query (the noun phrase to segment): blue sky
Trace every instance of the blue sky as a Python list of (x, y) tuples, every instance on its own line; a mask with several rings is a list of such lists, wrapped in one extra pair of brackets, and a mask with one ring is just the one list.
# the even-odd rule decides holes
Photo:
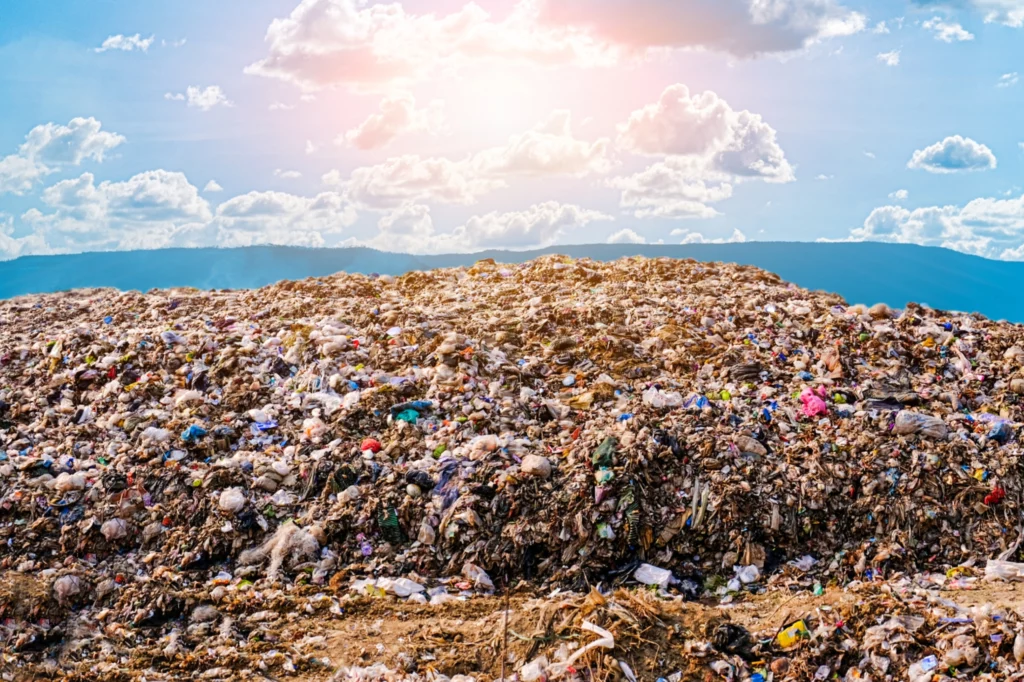
[(0, 121), (0, 258), (55, 252), (265, 243), (321, 245), (365, 244), (396, 251), (432, 252), (617, 240), (660, 241), (870, 239), (939, 245), (993, 258), (1024, 259), (1024, 126), (1021, 122), (1024, 82), (1024, 0), (965, 0), (955, 3), (837, 0), (632, 0), (497, 0), (385, 3), (332, 0), (249, 1), (243, 14), (226, 3), (51, 0), (5, 4), (0, 13), (0, 101), (6, 103)]

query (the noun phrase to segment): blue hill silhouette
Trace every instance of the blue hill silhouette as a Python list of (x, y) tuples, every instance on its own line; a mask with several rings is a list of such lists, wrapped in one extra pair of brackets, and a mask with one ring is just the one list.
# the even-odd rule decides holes
[(914, 301), (939, 309), (977, 312), (992, 318), (1024, 323), (1024, 298), (1013, 292), (1024, 279), (1024, 263), (994, 261), (939, 248), (877, 243), (750, 242), (734, 244), (656, 245), (562, 245), (534, 251), (486, 251), (477, 253), (424, 256), (388, 253), (366, 248), (314, 249), (297, 247), (263, 246), (227, 249), (176, 249), (25, 257), (0, 264), (0, 298), (86, 287), (114, 287), (125, 290), (176, 287), (210, 289), (259, 287), (285, 279), (300, 279), (338, 272), (400, 274), (413, 270), (468, 265), (485, 257), (516, 264), (551, 252), (606, 261), (628, 256), (690, 258), (702, 261), (726, 261), (759, 266), (803, 287), (840, 293), (849, 303), (886, 303), (897, 308)]

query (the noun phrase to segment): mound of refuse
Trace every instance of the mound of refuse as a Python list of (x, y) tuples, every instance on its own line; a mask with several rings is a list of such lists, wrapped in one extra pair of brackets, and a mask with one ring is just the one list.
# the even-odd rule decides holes
[(427, 602), (462, 590), (499, 591), (516, 583), (577, 589), (636, 580), (697, 597), (731, 580), (746, 584), (793, 566), (838, 581), (946, 568), (991, 558), (1014, 559), (1021, 537), (1020, 401), (1024, 390), (1024, 330), (1018, 326), (911, 305), (902, 311), (848, 304), (835, 295), (801, 289), (755, 267), (635, 258), (606, 263), (552, 256), (515, 266), (485, 261), (463, 268), (387, 276), (339, 275), (243, 291), (76, 291), (0, 302), (0, 568), (5, 575), (46, 580), (50, 590), (30, 605), (22, 591), (0, 591), (0, 613), (11, 650), (43, 649), (70, 636), (57, 628), (70, 611), (103, 611), (106, 623), (168, 631), (205, 601), (216, 604), (231, 590), (295, 587), (378, 590)]

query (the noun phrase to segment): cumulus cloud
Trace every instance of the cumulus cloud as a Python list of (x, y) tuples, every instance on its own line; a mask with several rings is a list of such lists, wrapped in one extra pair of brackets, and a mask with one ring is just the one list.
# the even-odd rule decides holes
[(302, 177), (302, 173), (296, 170), (284, 170), (279, 168), (274, 170), (274, 176), (283, 179), (297, 179)]
[(747, 241), (746, 235), (738, 229), (734, 229), (731, 235), (726, 238), (718, 238), (708, 239), (701, 233), (683, 229), (678, 229), (671, 232), (671, 236), (682, 236), (681, 244), (713, 244), (736, 243), (742, 243)]
[(208, 193), (212, 193), (224, 191), (223, 190), (222, 186), (218, 184), (215, 180), (211, 179), (204, 187), (203, 192)]
[(794, 179), (793, 171), (777, 141), (777, 132), (758, 115), (746, 110), (737, 111), (715, 93), (709, 91), (693, 95), (685, 85), (675, 84), (665, 89), (658, 102), (634, 111), (619, 129), (618, 144), (624, 149), (638, 154), (657, 155), (688, 155), (704, 157), (710, 170), (745, 177), (758, 177), (769, 181), (786, 182)]
[(909, 196), (909, 192), (905, 189), (899, 189), (889, 194), (888, 197), (893, 200), (901, 201), (905, 201)]
[(381, 164), (355, 169), (346, 182), (336, 170), (324, 175), (324, 184), (345, 187), (349, 197), (357, 204), (365, 208), (380, 210), (394, 208), (403, 204), (430, 202), (453, 204), (472, 204), (483, 194), (504, 185), (501, 181), (478, 177), (467, 161), (457, 162), (444, 158), (432, 157), (424, 158), (417, 155), (405, 155), (389, 159)]
[(86, 160), (102, 162), (108, 152), (122, 144), (126, 139), (121, 135), (102, 130), (102, 124), (96, 118), (73, 118), (66, 126), (52, 122), (37, 126), (30, 131), (16, 153), (0, 158), (0, 194), (9, 193), (22, 194), (28, 191), (45, 176), (66, 167), (79, 165)]
[(924, 207), (911, 210), (899, 206), (889, 205), (874, 209), (861, 226), (851, 231), (849, 241), (880, 241), (938, 246), (985, 257), (1012, 260), (1024, 260), (1024, 196), (1008, 199), (982, 198), (976, 199), (961, 207), (953, 205)]
[(450, 204), (473, 204), (484, 194), (506, 186), (508, 178), (522, 176), (557, 176), (580, 177), (592, 173), (604, 173), (612, 167), (609, 157), (610, 142), (606, 138), (591, 142), (576, 139), (572, 133), (569, 111), (556, 111), (545, 121), (526, 133), (511, 137), (505, 146), (486, 149), (458, 161), (440, 157), (422, 157), (410, 154), (389, 158), (383, 163), (354, 169), (347, 179), (336, 169), (322, 176), (324, 184), (345, 189), (353, 202), (363, 208), (374, 210), (389, 210), (405, 204), (443, 203)]
[(658, 101), (633, 112), (619, 128), (618, 145), (623, 150), (637, 154), (667, 157), (636, 174), (611, 179), (607, 184), (621, 191), (621, 205), (640, 218), (709, 218), (719, 214), (709, 205), (731, 197), (736, 184), (755, 179), (784, 184), (795, 179), (794, 172), (777, 140), (776, 131), (757, 114), (745, 110), (737, 111), (712, 91), (693, 95), (685, 85), (677, 84), (666, 88)]
[(654, 48), (700, 48), (720, 51), (743, 57), (795, 51), (826, 38), (855, 34), (865, 28), (865, 17), (833, 0), (790, 0), (754, 3), (749, 0), (690, 0), (686, 2), (667, 0), (542, 0), (540, 16), (542, 25), (568, 27), (587, 32), (600, 40), (637, 49)]
[(968, 41), (974, 40), (975, 36), (966, 30), (958, 23), (945, 21), (941, 18), (936, 16), (922, 24), (923, 28), (934, 32), (936, 40), (948, 43)]
[(994, 169), (997, 165), (997, 159), (990, 149), (985, 145), (959, 135), (954, 135), (921, 150), (916, 150), (906, 166), (911, 169), (922, 169), (932, 173), (944, 174), (965, 171), (977, 171)]
[(608, 181), (608, 186), (621, 191), (621, 206), (629, 210), (638, 218), (709, 218), (717, 216), (719, 212), (708, 205), (732, 197), (733, 185), (726, 174), (709, 170), (700, 160), (684, 157), (671, 157), (634, 174), (613, 178)]
[(328, 246), (340, 243), (340, 236), (357, 218), (356, 210), (346, 198), (337, 192), (325, 192), (310, 198), (279, 192), (250, 192), (228, 200), (218, 207), (216, 217), (203, 231), (208, 234), (207, 239), (221, 246), (247, 246), (257, 244), (277, 244), (311, 246)]
[(852, 34), (865, 29), (865, 16), (845, 7), (837, 0), (774, 0), (766, 3), (747, 0), (692, 0), (688, 2), (649, 0), (519, 0), (505, 17), (497, 20), (473, 1), (446, 15), (408, 13), (400, 3), (363, 4), (352, 0), (302, 0), (288, 17), (275, 19), (266, 30), (267, 56), (246, 68), (246, 73), (285, 80), (309, 91), (342, 83), (363, 89), (413, 82), (467, 61), (492, 58), (546, 65), (608, 65), (661, 48), (712, 49), (742, 57), (791, 52), (827, 38)]
[(607, 238), (607, 243), (612, 244), (646, 244), (646, 239), (631, 229), (626, 228), (614, 233)]
[(462, 250), (497, 248), (523, 249), (550, 246), (572, 231), (583, 227), (592, 222), (612, 220), (611, 216), (574, 205), (548, 201), (521, 211), (505, 212), (492, 212), (469, 219), (466, 224), (455, 229), (451, 237), (452, 243), (462, 245)]
[(900, 64), (901, 52), (900, 50), (895, 50), (888, 52), (880, 53), (876, 55), (876, 59), (887, 66), (892, 67), (898, 66)]
[(472, 157), (471, 164), (475, 171), (484, 176), (503, 176), (522, 175), (533, 176), (558, 175), (579, 177), (592, 173), (604, 173), (611, 169), (609, 155), (610, 141), (604, 138), (591, 142), (576, 139), (571, 132), (571, 116), (569, 111), (561, 110), (552, 113), (549, 118), (531, 130), (511, 137), (505, 146), (481, 151)]
[(182, 173), (157, 170), (138, 174), (123, 182), (103, 182), (97, 185), (91, 172), (76, 178), (61, 181), (45, 189), (41, 196), (43, 203), (51, 210), (48, 214), (33, 208), (23, 214), (22, 220), (45, 245), (45, 251), (56, 252), (165, 247), (177, 244), (174, 238), (179, 231), (191, 225), (204, 223), (212, 217), (209, 206)]
[(887, 24), (887, 22), (883, 20), (876, 23), (872, 30), (872, 33), (877, 34), (889, 34), (891, 31)]
[(413, 253), (434, 253), (467, 252), (493, 248), (525, 249), (549, 246), (592, 222), (613, 220), (611, 216), (574, 205), (549, 201), (534, 205), (522, 211), (504, 212), (492, 212), (470, 218), (466, 223), (449, 232), (440, 233), (435, 230), (428, 206), (420, 204), (402, 204), (381, 218), (378, 224), (379, 232), (377, 236), (363, 243), (390, 251), (405, 251)]
[(127, 36), (119, 34), (110, 36), (104, 40), (100, 47), (95, 48), (95, 52), (100, 53), (110, 50), (131, 51), (139, 50), (137, 51), (147, 52), (149, 48), (153, 43), (155, 37), (143, 38), (138, 33), (131, 36)]
[(349, 146), (364, 150), (378, 149), (386, 146), (400, 135), (419, 132), (438, 135), (443, 125), (443, 102), (439, 101), (432, 102), (427, 109), (418, 109), (414, 97), (406, 92), (386, 97), (380, 103), (379, 111), (371, 115), (358, 126), (335, 139), (336, 144)]
[[(385, 251), (396, 252), (421, 253), (440, 249), (442, 242), (435, 233), (429, 206), (421, 204), (403, 204), (380, 218), (378, 222), (378, 235), (366, 244)], [(451, 242), (443, 242), (446, 247)]]
[(579, 32), (538, 26), (532, 0), (517, 3), (507, 17), (498, 21), (476, 3), (469, 3), (453, 13), (443, 15), (407, 13), (400, 3), (359, 4), (353, 0), (302, 0), (288, 17), (273, 20), (266, 33), (268, 56), (248, 66), (245, 73), (284, 80), (309, 91), (343, 83), (365, 90), (392, 84), (410, 83), (467, 60), (498, 58), (548, 65), (567, 64), (612, 63), (615, 57), (608, 47)]
[(155, 170), (138, 174), (123, 182), (96, 182), (92, 174), (86, 173), (77, 178), (61, 181), (45, 189), (41, 197), (47, 213), (34, 208), (22, 214), (21, 221), (33, 231), (32, 237), (0, 239), (0, 254), (11, 257), (26, 253), (42, 253), (213, 246), (243, 246), (266, 243), (317, 246), (339, 245), (344, 231), (357, 217), (355, 208), (338, 192), (325, 192), (311, 198), (279, 192), (253, 192), (228, 199), (214, 212), (183, 173)]
[(184, 93), (165, 93), (164, 98), (173, 101), (187, 101), (187, 107), (198, 108), (203, 111), (208, 111), (218, 106), (233, 107), (234, 103), (230, 101), (219, 86), (213, 85), (202, 89), (197, 86), (189, 86)]

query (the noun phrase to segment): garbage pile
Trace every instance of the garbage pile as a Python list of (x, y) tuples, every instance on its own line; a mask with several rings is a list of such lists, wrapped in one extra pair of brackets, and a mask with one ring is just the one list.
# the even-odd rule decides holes
[[(189, 632), (197, 608), (254, 592), (262, 609), (338, 609), (336, 594), (384, 592), (433, 604), (466, 592), (487, 593), (520, 583), (585, 591), (592, 585), (643, 582), (697, 599), (732, 581), (747, 585), (795, 563), (833, 581), (877, 579), (899, 572), (936, 571), (987, 558), (1015, 559), (1022, 535), (1019, 431), (1024, 380), (1024, 330), (1014, 325), (926, 308), (848, 305), (839, 296), (803, 290), (755, 267), (636, 257), (606, 263), (549, 256), (517, 266), (485, 261), (463, 268), (389, 276), (336, 275), (244, 291), (83, 291), (23, 297), (0, 303), (0, 636), (14, 660), (32, 650), (44, 658), (75, 639), (64, 620), (73, 612), (100, 633), (70, 656), (86, 661), (112, 631), (172, 648), (212, 636), (212, 625)], [(46, 582), (44, 592), (12, 587), (27, 579)]]

